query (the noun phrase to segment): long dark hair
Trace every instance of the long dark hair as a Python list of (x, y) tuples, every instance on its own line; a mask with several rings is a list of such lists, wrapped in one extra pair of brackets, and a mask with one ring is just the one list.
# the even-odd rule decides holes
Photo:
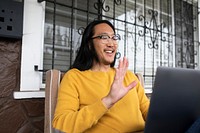
[[(93, 37), (94, 33), (94, 27), (99, 24), (104, 23), (108, 24), (113, 30), (115, 33), (115, 29), (113, 25), (107, 20), (95, 20), (88, 25), (84, 31), (82, 38), (81, 45), (78, 52), (75, 60), (71, 68), (76, 68), (80, 70), (81, 71), (87, 70), (91, 68), (93, 64), (93, 60), (95, 59), (98, 63), (99, 61), (96, 52), (94, 48), (93, 42), (91, 38)], [(116, 55), (113, 63), (109, 66), (114, 67), (116, 58)]]

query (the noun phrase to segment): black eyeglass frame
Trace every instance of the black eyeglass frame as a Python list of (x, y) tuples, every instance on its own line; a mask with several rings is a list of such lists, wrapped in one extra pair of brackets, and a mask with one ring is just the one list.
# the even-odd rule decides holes
[[(115, 34), (115, 35), (111, 37), (108, 35), (100, 35), (90, 38), (93, 39), (97, 39), (95, 38), (104, 39), (112, 39), (113, 41), (117, 41), (121, 40), (121, 38), (119, 34)], [(103, 37), (107, 37), (108, 38), (103, 38)], [(117, 37), (117, 38), (116, 39), (116, 37)]]

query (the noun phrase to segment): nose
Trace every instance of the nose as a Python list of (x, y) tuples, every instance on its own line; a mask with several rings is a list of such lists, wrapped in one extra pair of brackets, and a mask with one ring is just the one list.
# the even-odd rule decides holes
[(112, 47), (116, 44), (115, 43), (110, 37), (107, 41), (108, 41), (107, 44), (107, 46)]

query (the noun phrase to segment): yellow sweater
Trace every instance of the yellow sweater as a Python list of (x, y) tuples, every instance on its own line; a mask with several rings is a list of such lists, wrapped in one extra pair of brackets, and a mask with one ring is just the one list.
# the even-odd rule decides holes
[[(114, 78), (115, 73), (115, 69), (111, 68), (108, 72), (96, 72), (89, 70), (84, 71), (80, 71), (76, 69), (72, 69), (67, 72), (63, 78), (60, 87), (58, 94), (58, 99), (53, 121), (53, 127), (63, 132), (70, 133), (107, 133), (124, 133), (143, 130), (144, 128), (146, 118), (149, 105), (149, 100), (145, 95), (143, 87), (142, 87), (139, 82), (135, 88), (128, 92), (128, 94), (119, 101), (113, 106), (108, 110), (100, 100), (107, 95), (109, 91)], [(127, 71), (124, 81), (124, 85), (127, 86), (131, 81), (138, 80), (136, 77), (131, 71)]]

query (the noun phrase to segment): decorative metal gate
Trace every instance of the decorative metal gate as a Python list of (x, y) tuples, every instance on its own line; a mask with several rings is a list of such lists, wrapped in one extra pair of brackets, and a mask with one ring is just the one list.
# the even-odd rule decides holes
[(80, 44), (82, 34), (88, 23), (96, 19), (106, 19), (112, 22), (116, 28), (116, 32), (120, 35), (122, 39), (119, 43), (119, 49), (117, 55), (117, 59), (124, 56), (128, 57), (130, 64), (129, 69), (135, 72), (142, 72), (144, 76), (146, 89), (151, 89), (152, 87), (157, 66), (178, 67), (195, 68), (199, 68), (199, 62), (198, 11), (198, 4), (196, 0), (119, 0), (62, 0), (46, 0), (46, 4), (44, 49), (44, 70), (55, 68), (63, 71), (67, 71), (69, 67), (73, 62)]

